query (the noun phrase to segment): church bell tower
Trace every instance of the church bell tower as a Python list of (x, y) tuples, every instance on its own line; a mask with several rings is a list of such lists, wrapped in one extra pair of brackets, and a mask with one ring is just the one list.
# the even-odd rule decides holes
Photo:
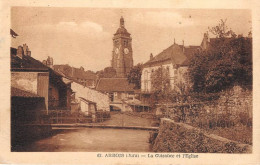
[(122, 16), (120, 19), (120, 25), (115, 34), (114, 33), (113, 42), (112, 59), (111, 63), (112, 67), (116, 70), (116, 76), (119, 77), (126, 77), (132, 67), (133, 67), (132, 42), (131, 34), (127, 32), (127, 31), (124, 24), (124, 19)]

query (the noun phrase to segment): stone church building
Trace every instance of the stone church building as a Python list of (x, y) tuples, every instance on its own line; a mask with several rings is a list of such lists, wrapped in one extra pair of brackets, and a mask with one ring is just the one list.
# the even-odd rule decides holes
[[(124, 102), (130, 99), (133, 99), (134, 89), (134, 88), (133, 84), (129, 84), (127, 79), (127, 75), (130, 71), (133, 66), (133, 58), (132, 41), (131, 34), (126, 30), (125, 25), (124, 19), (125, 18), (121, 17), (119, 27), (114, 35), (113, 39), (112, 37), (113, 43), (111, 66), (116, 72), (116, 76), (112, 78), (100, 78), (97, 83), (96, 88), (96, 90), (100, 91), (109, 95), (110, 99), (110, 110), (121, 109), (122, 111), (126, 108), (122, 108), (124, 104)], [(117, 106), (113, 105), (117, 103)]]
[(133, 66), (133, 60), (132, 41), (131, 34), (126, 30), (123, 17), (121, 17), (120, 20), (120, 27), (119, 27), (114, 35), (113, 39), (113, 43), (112, 58), (111, 65), (116, 71), (116, 77), (120, 77), (121, 78), (126, 77), (130, 70)]
[(153, 92), (152, 81), (152, 75), (155, 70), (161, 67), (167, 70), (169, 74), (169, 77), (171, 89), (181, 92), (182, 88), (189, 88), (191, 84), (190, 85), (190, 81), (187, 76), (188, 66), (192, 57), (196, 52), (207, 49), (208, 43), (209, 37), (208, 39), (208, 34), (205, 33), (201, 45), (195, 46), (184, 46), (184, 40), (182, 45), (175, 43), (170, 46), (154, 57), (153, 57), (152, 53), (150, 56), (150, 60), (145, 63), (144, 63), (142, 71), (141, 84), (141, 89), (142, 93), (144, 93), (148, 94)]

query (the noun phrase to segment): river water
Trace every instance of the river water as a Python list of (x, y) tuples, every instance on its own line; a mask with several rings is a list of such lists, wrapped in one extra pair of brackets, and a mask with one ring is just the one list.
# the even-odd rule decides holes
[(28, 144), (19, 149), (19, 151), (44, 152), (71, 152), (75, 151), (82, 152), (119, 152), (117, 151), (124, 152), (151, 152), (151, 147), (149, 142), (148, 144), (149, 135), (149, 131), (143, 130), (119, 129), (113, 129), (91, 128), (85, 128), (81, 129), (71, 130), (62, 131), (50, 137), (38, 140), (30, 144)]

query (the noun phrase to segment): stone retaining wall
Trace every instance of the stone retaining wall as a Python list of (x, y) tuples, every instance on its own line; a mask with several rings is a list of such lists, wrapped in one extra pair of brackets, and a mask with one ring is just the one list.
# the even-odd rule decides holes
[(199, 129), (183, 123), (178, 123), (173, 121), (169, 119), (163, 118), (161, 122), (158, 135), (154, 142), (153, 149), (154, 152), (172, 152), (195, 153), (252, 153), (252, 145), (243, 144), (212, 134), (208, 134), (203, 131)]

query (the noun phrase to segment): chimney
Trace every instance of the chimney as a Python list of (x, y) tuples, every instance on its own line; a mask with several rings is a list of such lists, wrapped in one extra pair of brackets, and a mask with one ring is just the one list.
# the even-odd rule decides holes
[(28, 46), (25, 44), (27, 43), (23, 44), (23, 49), (25, 57), (26, 56), (28, 55)]
[(151, 52), (150, 57), (150, 61), (153, 57), (153, 54)]
[(47, 66), (51, 68), (53, 68), (53, 58), (49, 56), (48, 55), (47, 62)]
[(184, 40), (182, 40), (183, 42), (183, 53), (184, 51)]
[(27, 55), (30, 56), (31, 56), (31, 51), (27, 51)]
[(201, 46), (205, 51), (208, 47), (209, 39), (208, 35), (208, 31), (207, 33), (204, 33), (204, 35)]
[(47, 61), (45, 60), (44, 60), (41, 62), (45, 65), (47, 65)]
[(72, 68), (72, 76), (70, 77), (74, 77), (75, 72), (74, 74), (75, 71), (75, 68), (74, 67), (70, 67)]
[(175, 37), (174, 40), (174, 44), (176, 44), (175, 41)]
[(204, 33), (204, 38), (207, 42), (208, 40), (208, 32), (206, 33)]
[(21, 59), (23, 59), (24, 54), (22, 46), (18, 46), (17, 52), (17, 56)]

